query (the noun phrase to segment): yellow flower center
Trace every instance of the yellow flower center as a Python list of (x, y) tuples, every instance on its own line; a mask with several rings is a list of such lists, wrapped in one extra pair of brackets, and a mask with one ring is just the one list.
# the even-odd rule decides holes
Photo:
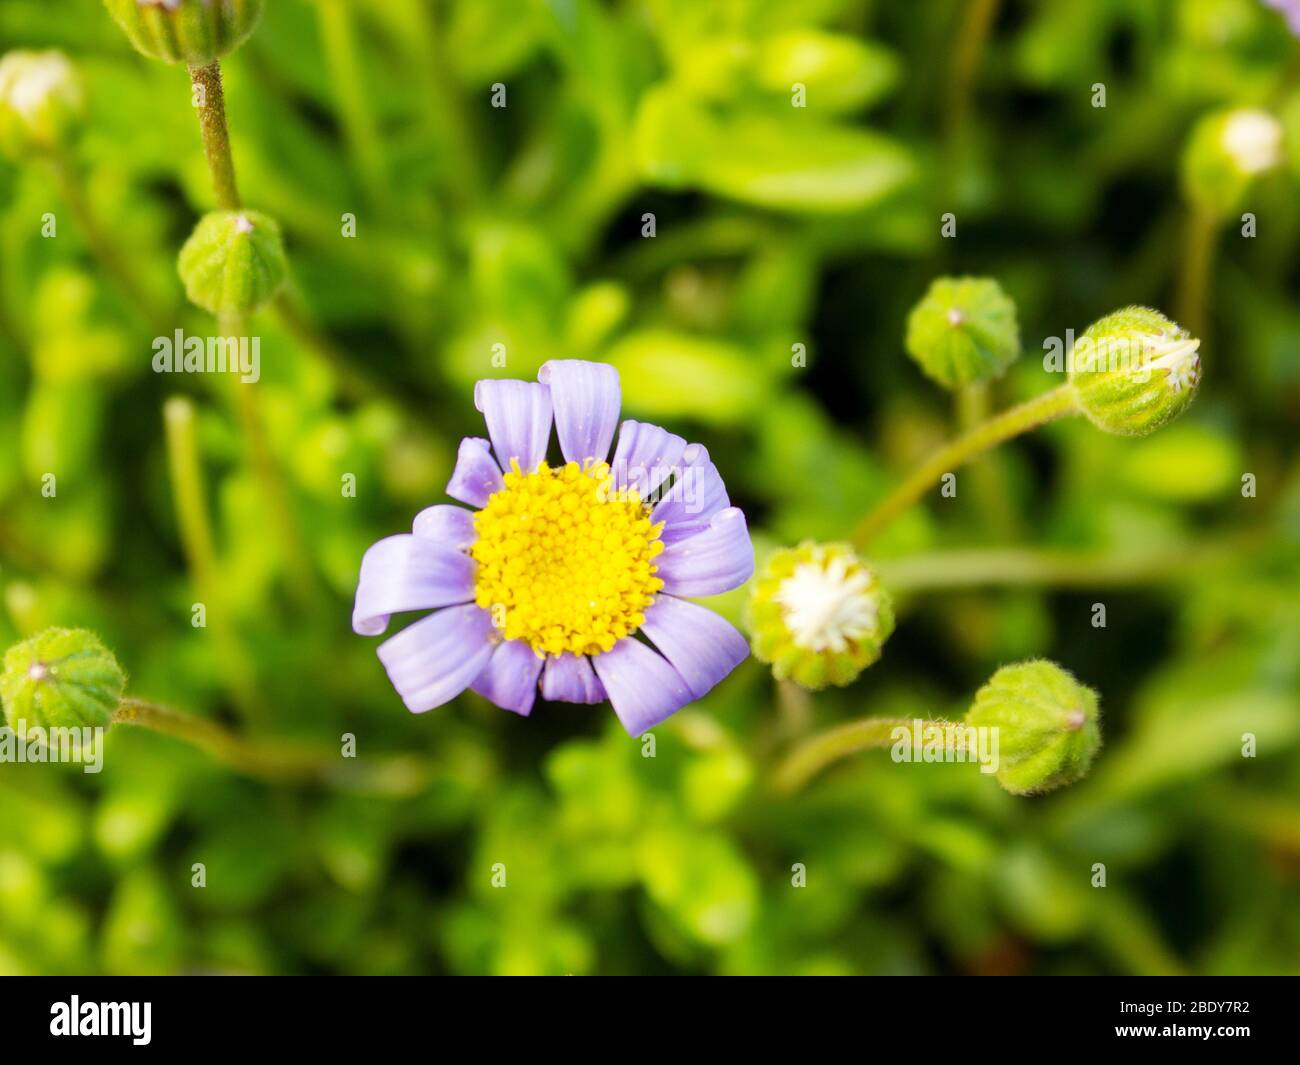
[(493, 623), (504, 639), (527, 641), (538, 655), (565, 653), (594, 654), (610, 650), (617, 641), (635, 632), (644, 621), (644, 613), (663, 584), (652, 561), (665, 547), (659, 536), (663, 524), (651, 525), (649, 510), (634, 490), (614, 491), (607, 463), (584, 469), (572, 462), (554, 469), (542, 462), (534, 472), (522, 473), (517, 466), (504, 476), (504, 485), (474, 517), (477, 539), (470, 551), (477, 564), (475, 603), (492, 613)]

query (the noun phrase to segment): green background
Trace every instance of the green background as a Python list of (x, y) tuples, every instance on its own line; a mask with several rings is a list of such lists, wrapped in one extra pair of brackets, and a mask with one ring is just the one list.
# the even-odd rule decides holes
[[(968, 5), (943, 2), (273, 0), (258, 34), (226, 64), (229, 116), (244, 198), (284, 225), (295, 298), (332, 355), (264, 313), (259, 399), (310, 579), (294, 585), (222, 381), (151, 373), (153, 330), (99, 265), (44, 163), (0, 164), (0, 647), (56, 624), (96, 629), (131, 673), (130, 691), (260, 738), (333, 750), (352, 733), (362, 760), (400, 755), (364, 787), (254, 779), (170, 739), (121, 727), (108, 736), (104, 771), (0, 765), (0, 972), (577, 973), (1271, 973), (1300, 971), (1300, 308), (1300, 52), (1279, 15), (1253, 0), (1062, 0), (993, 4), (990, 39), (963, 76)], [(873, 548), (885, 577), (908, 556), (1007, 547), (1146, 554), (1150, 580), (1054, 589), (1011, 576), (991, 587), (932, 586), (898, 594), (899, 626), (880, 661), (849, 688), (811, 695), (783, 689), (752, 659), (707, 698), (656, 729), (656, 758), (622, 732), (610, 708), (541, 704), (524, 720), (468, 694), (423, 717), (407, 714), (349, 615), (361, 553), (442, 496), (459, 437), (481, 431), (471, 383), (492, 374), (530, 378), (549, 357), (605, 358), (620, 368), (626, 412), (707, 443), (763, 552), (807, 538), (839, 540), (898, 475), (954, 429), (954, 402), (924, 378), (902, 349), (907, 312), (939, 274), (994, 276), (1016, 301), (1026, 353), (993, 391), (999, 407), (1058, 384), (1041, 368), (1041, 343), (1134, 301), (1175, 313), (1189, 225), (1178, 160), (1196, 118), (1226, 104), (1270, 107), (1287, 128), (1286, 159), (1249, 192), (1258, 236), (1223, 228), (1206, 313), (1201, 396), (1182, 420), (1144, 440), (1107, 437), (1077, 418), (1010, 445), (972, 471), (957, 499), (916, 508)], [(77, 153), (92, 211), (174, 325), (205, 336), (211, 321), (183, 303), (174, 259), (212, 195), (184, 71), (140, 58), (93, 0), (3, 0), (0, 48), (62, 48), (86, 79), (90, 110)], [(1041, 654), (1101, 693), (1105, 744), (1087, 780), (1045, 798), (1016, 799), (970, 767), (896, 765), (881, 751), (852, 756), (792, 798), (773, 794), (772, 769), (799, 738), (866, 714), (957, 715), (998, 665)], [(220, 561), (221, 608), (233, 650), (189, 623), (196, 596), (182, 551), (163, 428), (164, 400), (191, 395)], [(785, 46), (810, 29), (826, 34), (810, 67)], [(791, 107), (792, 62), (807, 89), (807, 108)], [(740, 622), (744, 591), (710, 604)], [(40, 236), (46, 211), (59, 217), (58, 239)], [(956, 215), (956, 239), (939, 237), (943, 212)]]

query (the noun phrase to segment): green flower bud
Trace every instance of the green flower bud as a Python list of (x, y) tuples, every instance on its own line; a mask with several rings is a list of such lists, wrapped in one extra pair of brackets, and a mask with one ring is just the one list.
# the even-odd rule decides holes
[(1195, 206), (1213, 215), (1222, 216), (1235, 213), (1240, 207), (1254, 178), (1278, 165), (1281, 160), (1283, 132), (1280, 122), (1269, 112), (1252, 109), (1238, 109), (1214, 113), (1201, 120), (1192, 130), (1182, 161), (1182, 180), (1185, 193)]
[(964, 722), (971, 727), (997, 729), (998, 780), (1006, 790), (1019, 795), (1040, 793), (1078, 781), (1086, 774), (1101, 742), (1098, 720), (1098, 697), (1094, 691), (1077, 682), (1071, 674), (1048, 660), (1036, 660), (1000, 668), (978, 692)]
[(24, 736), (28, 728), (53, 728), (108, 727), (122, 697), (127, 678), (113, 654), (90, 631), (52, 628), (6, 651), (0, 682), (0, 699), (3, 703), (7, 724), (14, 732)]
[(121, 27), (134, 47), (144, 55), (171, 63), (185, 63), (193, 68), (206, 66), (235, 50), (252, 34), (263, 12), (265, 0), (104, 0), (108, 11)]
[(1069, 376), (1080, 410), (1099, 428), (1107, 432), (1129, 436), (1147, 435), (1178, 416), (1192, 401), (1201, 379), (1200, 341), (1159, 312), (1134, 305), (1099, 319), (1078, 339), (1071, 354)]
[(1015, 304), (992, 278), (937, 278), (909, 315), (906, 339), (906, 350), (927, 376), (948, 389), (1000, 377), (1019, 355), (1021, 348)]
[(749, 606), (753, 653), (761, 661), (771, 664), (777, 679), (790, 679), (804, 687), (816, 690), (830, 684), (845, 686), (880, 657), (883, 644), (895, 628), (892, 603), (873, 570), (859, 559), (848, 545), (806, 542), (795, 548), (776, 551), (754, 582)]
[(68, 58), (58, 51), (37, 52), (13, 51), (0, 59), (0, 152), (19, 162), (34, 154), (52, 154), (64, 147), (79, 127), (84, 111), (84, 96), (79, 76)]
[(182, 249), (179, 258), (179, 272), (189, 300), (219, 317), (253, 314), (275, 296), (287, 274), (287, 261), (278, 224), (268, 216), (252, 211), (217, 211), (204, 216)]

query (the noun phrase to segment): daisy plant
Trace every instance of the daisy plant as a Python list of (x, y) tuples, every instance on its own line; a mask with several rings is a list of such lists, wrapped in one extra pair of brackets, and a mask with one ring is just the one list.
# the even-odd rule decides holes
[(16, 163), (45, 169), (78, 225), (86, 245), (132, 309), (142, 320), (162, 331), (168, 321), (167, 310), (144, 281), (129, 256), (124, 253), (111, 228), (93, 209), (84, 166), (77, 153), (87, 107), (87, 91), (81, 73), (67, 56), (56, 50), (39, 51), (16, 50), (0, 57), (0, 155)]
[[(859, 556), (895, 519), (921, 501), (942, 477), (999, 444), (1057, 419), (1080, 414), (1101, 431), (1122, 436), (1147, 436), (1180, 415), (1193, 400), (1201, 380), (1200, 340), (1152, 308), (1133, 306), (1100, 318), (1081, 335), (1070, 354), (1065, 383), (1006, 411), (978, 419), (922, 462), (857, 523), (851, 544), (805, 544), (773, 554), (751, 590), (750, 614), (755, 656), (771, 664), (775, 678), (815, 690), (830, 684), (846, 686), (878, 659), (895, 623), (891, 599), (871, 564)], [(1012, 756), (997, 780), (1014, 794), (1033, 794), (1082, 778), (1101, 739), (1096, 723), (1096, 696), (1053, 663), (1041, 661), (998, 672), (983, 691), (966, 725), (999, 730), (1009, 738)], [(1014, 305), (991, 279), (938, 279), (910, 315), (906, 343), (909, 354), (929, 377), (949, 390), (979, 387), (1002, 374), (1020, 353)], [(866, 748), (887, 746), (898, 722), (870, 717), (812, 737), (794, 749), (776, 775), (778, 789), (797, 790), (827, 763)], [(962, 724), (930, 722), (957, 742)]]
[[(214, 315), (220, 336), (236, 342), (248, 336), (250, 318), (273, 305), (297, 336), (304, 336), (290, 321), (296, 318), (283, 296), (288, 270), (279, 224), (269, 216), (246, 208), (240, 193), (228, 127), (221, 61), (252, 37), (265, 11), (265, 0), (104, 0), (106, 9), (138, 52), (161, 63), (183, 64), (189, 73), (205, 157), (208, 163), (216, 209), (201, 218), (179, 254), (178, 273), (191, 302)], [(231, 396), (294, 594), (299, 603), (309, 603), (316, 593), (316, 582), (279, 462), (272, 453), (256, 389), (243, 383), (232, 385)]]
[[(629, 734), (637, 736), (711, 690), (748, 656), (747, 641), (729, 622), (691, 599), (730, 591), (750, 579), (755, 557), (743, 513), (730, 504), (723, 481), (706, 448), (654, 425), (627, 419), (618, 426), (621, 398), (618, 372), (608, 364), (560, 359), (543, 365), (536, 382), (490, 379), (477, 382), (474, 401), (486, 420), (488, 438), (464, 438), (446, 493), (466, 506), (436, 504), (416, 515), (411, 533), (391, 536), (373, 545), (363, 558), (353, 614), (353, 630), (368, 637), (385, 633), (394, 613), (434, 610), (379, 645), (378, 656), (408, 709), (419, 714), (444, 704), (469, 688), (515, 714), (529, 715), (539, 692), (546, 700), (593, 704), (608, 700)], [(563, 462), (548, 463), (553, 426)]]
[[(126, 726), (155, 732), (203, 751), (232, 770), (253, 778), (282, 783), (322, 785), (387, 797), (407, 797), (426, 789), (433, 768), (417, 755), (378, 755), (365, 760), (340, 759), (335, 748), (294, 739), (259, 740), (236, 733), (216, 721), (128, 694), (128, 676), (112, 651), (94, 633), (83, 629), (49, 628), (7, 649), (0, 661), (0, 723), (28, 747), (48, 750), (67, 745), (60, 730), (87, 730), (94, 745), (108, 730)], [(42, 753), (33, 760), (44, 761), (48, 756)]]

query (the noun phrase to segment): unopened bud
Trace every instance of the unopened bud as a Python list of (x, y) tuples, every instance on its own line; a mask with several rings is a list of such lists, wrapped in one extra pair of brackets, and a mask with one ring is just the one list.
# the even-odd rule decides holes
[(287, 262), (278, 223), (257, 211), (214, 211), (202, 219), (180, 253), (179, 272), (189, 300), (219, 317), (254, 314), (275, 296), (287, 276)]
[(979, 691), (964, 720), (969, 727), (997, 729), (999, 766), (996, 779), (1010, 792), (1023, 795), (1043, 792), (1079, 781), (1087, 772), (1101, 743), (1097, 693), (1076, 681), (1070, 673), (1050, 661), (1036, 660), (1000, 668)]
[(1183, 158), (1182, 177), (1184, 190), (1193, 204), (1212, 215), (1223, 216), (1236, 213), (1255, 177), (1277, 166), (1281, 160), (1283, 133), (1282, 124), (1270, 112), (1253, 109), (1236, 109), (1212, 114), (1201, 120), (1193, 129)]
[(935, 279), (923, 298), (912, 310), (907, 323), (906, 348), (913, 359), (930, 378), (950, 389), (1000, 377), (1019, 355), (1021, 348), (1015, 305), (994, 279), (963, 277)]
[(52, 628), (6, 651), (0, 682), (0, 694), (9, 728), (22, 735), (30, 728), (57, 728), (108, 727), (122, 697), (127, 677), (115, 657), (93, 633), (83, 630)]
[(1091, 325), (1075, 344), (1068, 377), (1080, 409), (1096, 426), (1110, 433), (1131, 436), (1147, 435), (1178, 416), (1191, 402), (1201, 381), (1200, 341), (1159, 312), (1134, 305), (1107, 316)]
[(104, 0), (108, 11), (119, 24), (134, 47), (144, 55), (170, 63), (185, 63), (191, 67), (204, 67), (234, 51), (252, 34), (263, 12), (265, 0)]

